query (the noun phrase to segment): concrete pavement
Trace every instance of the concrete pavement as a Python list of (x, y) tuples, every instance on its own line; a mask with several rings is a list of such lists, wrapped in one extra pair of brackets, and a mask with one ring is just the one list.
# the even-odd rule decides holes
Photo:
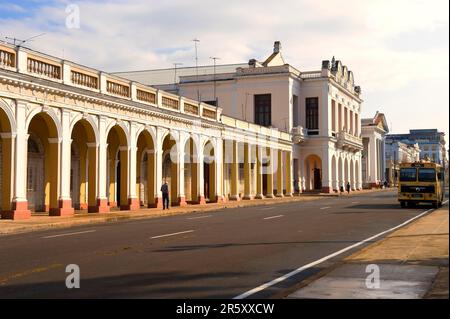
[(449, 215), (448, 206), (444, 206), (408, 225), (395, 231), (385, 238), (346, 258), (338, 265), (333, 266), (302, 284), (300, 288), (287, 297), (291, 299), (304, 298), (385, 298), (389, 299), (440, 298), (449, 298), (448, 289), (449, 282), (448, 273), (449, 249)]

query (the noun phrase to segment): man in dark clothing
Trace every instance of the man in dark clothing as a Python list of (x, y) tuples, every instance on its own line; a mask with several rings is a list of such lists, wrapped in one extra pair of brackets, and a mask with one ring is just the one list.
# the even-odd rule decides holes
[(349, 195), (351, 187), (349, 182), (347, 182), (346, 188)]
[(165, 181), (163, 185), (161, 187), (162, 196), (163, 204), (163, 209), (169, 209), (169, 189), (167, 181)]

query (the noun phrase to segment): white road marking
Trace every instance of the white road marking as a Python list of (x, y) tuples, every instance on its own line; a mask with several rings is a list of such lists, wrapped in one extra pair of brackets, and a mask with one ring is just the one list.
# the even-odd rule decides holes
[[(420, 214), (396, 226), (356, 243), (322, 258), (300, 267), (282, 276), (248, 291), (241, 294), (232, 299), (244, 299), (259, 292), (283, 281), (305, 270), (315, 266), (321, 263), (339, 255), (352, 249), (362, 245), (385, 234), (393, 231), (406, 225), (428, 213), (436, 209), (428, 209)], [(442, 203), (445, 204), (449, 201), (448, 200)]]
[(328, 206), (325, 206), (327, 207), (321, 207), (320, 209), (322, 210), (327, 209), (332, 207)]
[(91, 233), (97, 231), (95, 230), (88, 230), (86, 231), (74, 232), (70, 233), (66, 233), (54, 235), (41, 237), (42, 238), (46, 239), (51, 238), (66, 236), (76, 235), (78, 234)]
[(151, 237), (150, 239), (155, 239), (164, 237), (173, 236), (181, 234), (190, 233), (195, 231), (193, 230), (188, 230), (186, 231), (179, 232), (168, 234), (160, 235)]
[(205, 218), (212, 217), (212, 215), (208, 215), (206, 216), (202, 216), (196, 217), (186, 218), (190, 220), (199, 219)]
[(263, 219), (265, 220), (277, 218), (283, 217), (285, 215), (275, 215), (277, 216), (272, 216), (264, 218)]

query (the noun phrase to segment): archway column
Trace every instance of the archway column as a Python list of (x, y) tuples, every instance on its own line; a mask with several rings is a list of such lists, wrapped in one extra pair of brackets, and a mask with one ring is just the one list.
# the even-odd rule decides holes
[(155, 188), (156, 176), (156, 161), (155, 150), (148, 150), (147, 153), (147, 206), (148, 208), (152, 208), (156, 207), (156, 198), (155, 196), (156, 192)]
[(231, 174), (230, 196), (229, 200), (240, 200), (239, 193), (239, 169), (238, 148), (238, 142), (234, 140), (232, 142), (232, 153)]
[(248, 143), (244, 143), (244, 194), (243, 199), (246, 200), (250, 200), (252, 199), (251, 190), (251, 145)]
[(16, 103), (16, 123), (17, 127), (16, 136), (14, 140), (14, 150), (15, 156), (13, 156), (14, 168), (14, 187), (11, 211), (3, 212), (2, 214), (2, 218), (15, 219), (26, 219), (31, 217), (31, 212), (28, 207), (26, 183), (27, 173), (27, 150), (28, 134), (26, 126), (26, 117), (27, 105), (25, 101), (18, 100)]
[(337, 157), (335, 157), (334, 169), (335, 171), (335, 179), (333, 181), (333, 189), (339, 192), (339, 161)]
[(289, 197), (293, 197), (292, 190), (293, 185), (292, 176), (292, 163), (291, 156), (292, 152), (288, 151), (286, 152), (285, 153), (285, 168), (284, 166), (285, 172), (285, 187), (286, 191), (285, 196)]
[(262, 148), (259, 144), (256, 147), (256, 193), (255, 198), (260, 199), (264, 198), (263, 191), (263, 177), (262, 156)]
[(140, 206), (139, 200), (136, 192), (137, 188), (136, 187), (137, 165), (137, 144), (136, 135), (137, 127), (135, 123), (131, 121), (130, 126), (130, 144), (128, 154), (128, 163), (127, 167), (128, 173), (127, 192), (128, 204), (124, 207), (128, 210), (139, 210)]
[(103, 213), (109, 212), (108, 199), (106, 195), (107, 179), (107, 171), (108, 167), (107, 158), (107, 149), (108, 145), (107, 143), (106, 120), (106, 116), (99, 116), (99, 139), (98, 150), (97, 173), (98, 177), (97, 184), (97, 191), (96, 206), (89, 206), (89, 212), (92, 213), (94, 212)]
[(265, 197), (270, 198), (274, 198), (273, 180), (274, 170), (274, 156), (273, 151), (271, 148), (267, 147), (266, 149), (266, 153), (269, 158), (268, 165), (266, 166), (267, 170), (266, 174), (267, 186)]
[[(179, 206), (186, 206), (187, 204), (185, 194), (184, 184), (185, 182), (184, 174), (185, 170), (185, 160), (184, 155), (185, 157), (184, 147), (179, 146), (179, 150), (177, 155), (178, 167), (178, 202)], [(182, 143), (178, 144), (181, 145)]]
[(332, 191), (332, 180), (331, 176), (332, 170), (332, 165), (330, 155), (328, 151), (329, 150), (325, 150), (322, 155), (321, 164), (322, 182), (321, 180), (322, 186), (321, 192), (326, 193), (331, 193)]
[(205, 196), (204, 191), (204, 182), (205, 184), (204, 177), (204, 160), (203, 149), (199, 149), (198, 152), (196, 160), (197, 162), (197, 168), (196, 172), (197, 176), (197, 184), (196, 182), (198, 197), (198, 204), (206, 204)]
[(218, 138), (216, 138), (216, 146), (214, 150), (215, 158), (214, 164), (215, 166), (215, 172), (216, 176), (215, 181), (216, 201), (219, 202), (225, 202), (224, 189), (223, 170), (224, 166), (223, 159), (223, 143), (222, 139)]
[[(61, 109), (61, 123), (62, 135), (59, 149), (60, 149), (59, 163), (55, 163), (60, 166), (60, 180), (59, 189), (58, 208), (52, 208), (50, 211), (50, 215), (55, 216), (70, 216), (74, 214), (74, 209), (72, 206), (72, 199), (70, 195), (71, 171), (71, 147), (72, 141), (70, 131), (70, 111), (66, 109)], [(57, 176), (52, 182), (58, 182)]]
[(277, 172), (276, 170), (277, 176), (277, 190), (276, 197), (284, 197), (283, 192), (283, 166), (282, 153), (283, 153), (281, 149), (279, 149), (275, 152), (277, 152)]

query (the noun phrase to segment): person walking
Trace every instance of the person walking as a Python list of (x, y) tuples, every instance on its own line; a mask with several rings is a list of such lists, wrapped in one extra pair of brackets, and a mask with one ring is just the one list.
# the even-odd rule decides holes
[(350, 189), (351, 187), (349, 182), (347, 182), (346, 189), (348, 193), (349, 195), (350, 193)]
[(167, 208), (168, 210), (169, 208), (169, 188), (168, 183), (166, 180), (163, 185), (161, 187), (162, 196), (163, 204), (163, 210)]

